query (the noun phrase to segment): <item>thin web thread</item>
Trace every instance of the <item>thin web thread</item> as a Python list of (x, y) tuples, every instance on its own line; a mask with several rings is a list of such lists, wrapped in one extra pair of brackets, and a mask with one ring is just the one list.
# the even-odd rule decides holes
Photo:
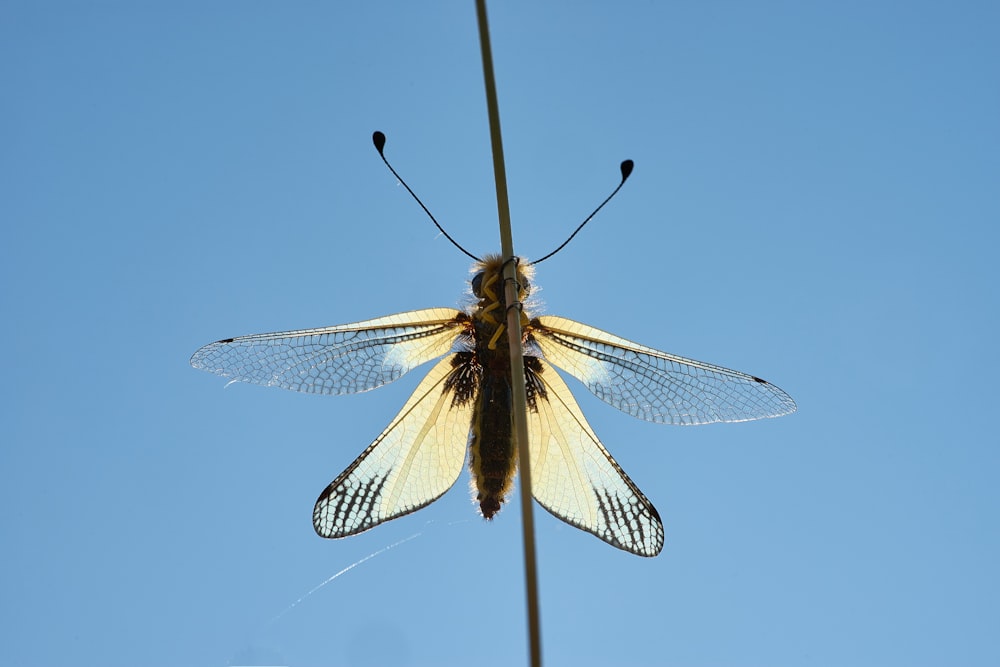
[(421, 536), (423, 532), (419, 532), (382, 548), (360, 559), (340, 570), (312, 589), (303, 595), (270, 620), (269, 624), (274, 623), (307, 598), (334, 580), (358, 566), (375, 557), (389, 550)]

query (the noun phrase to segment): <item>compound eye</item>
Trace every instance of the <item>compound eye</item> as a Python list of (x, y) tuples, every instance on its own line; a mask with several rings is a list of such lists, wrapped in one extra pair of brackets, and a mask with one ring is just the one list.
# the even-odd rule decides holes
[(530, 293), (531, 289), (531, 284), (527, 277), (521, 276), (519, 279), (520, 288), (521, 292), (520, 298), (523, 299), (527, 297)]
[(481, 271), (475, 274), (471, 280), (471, 285), (473, 294), (478, 298), (483, 298), (482, 289), (482, 285), (484, 276), (484, 272)]

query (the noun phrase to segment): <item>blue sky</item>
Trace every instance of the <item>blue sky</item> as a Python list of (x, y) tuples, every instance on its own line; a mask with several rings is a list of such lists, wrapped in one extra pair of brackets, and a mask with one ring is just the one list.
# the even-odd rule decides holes
[[(0, 7), (2, 306), (7, 363), (3, 392), (0, 663), (11, 665), (518, 664), (527, 655), (517, 498), (488, 526), (474, 514), (466, 478), (425, 510), (347, 540), (321, 541), (309, 525), (315, 496), (383, 429), (421, 377), (421, 370), (375, 392), (336, 399), (226, 383), (186, 364), (195, 348), (225, 336), (344, 323), (411, 309), (462, 304), (469, 262), (437, 233), (380, 162), (369, 141), (375, 128), (388, 134), (387, 154), (453, 236), (478, 255), (500, 245), (473, 3), (12, 2)], [(619, 161), (631, 157), (637, 169), (619, 196), (562, 254), (538, 268), (541, 307), (657, 348), (765, 376), (797, 398), (799, 413), (779, 420), (683, 429), (642, 423), (612, 409), (570, 382), (593, 428), (663, 516), (667, 545), (656, 560), (630, 556), (537, 511), (543, 645), (547, 664), (722, 665), (987, 665), (1000, 663), (1000, 544), (996, 410), (1000, 148), (1000, 60), (994, 3), (521, 3), (494, 3), (490, 12), (517, 250), (530, 259), (554, 249), (617, 182)], [(344, 567), (414, 534), (418, 536), (359, 565), (293, 606), (294, 601)]]

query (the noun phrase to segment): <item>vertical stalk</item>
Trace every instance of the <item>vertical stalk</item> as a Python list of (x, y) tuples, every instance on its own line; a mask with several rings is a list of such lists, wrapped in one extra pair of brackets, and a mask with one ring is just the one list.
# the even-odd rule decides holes
[[(530, 663), (534, 667), (541, 667), (540, 628), (537, 583), (537, 568), (535, 548), (530, 463), (526, 417), (526, 395), (521, 337), (520, 311), (516, 308), (507, 308), (507, 327), (510, 350), (514, 433), (518, 451), (524, 552)], [(505, 169), (496, 90), (485, 4), (485, 0), (476, 0), (476, 6), (484, 74), (496, 187), (502, 254), (504, 260), (505, 304), (517, 304), (518, 294), (514, 257)]]

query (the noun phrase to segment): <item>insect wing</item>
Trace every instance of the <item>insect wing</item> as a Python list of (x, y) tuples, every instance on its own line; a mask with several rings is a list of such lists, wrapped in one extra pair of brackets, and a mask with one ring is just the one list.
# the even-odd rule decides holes
[(199, 349), (190, 360), (192, 366), (238, 381), (317, 394), (348, 394), (366, 391), (394, 381), (415, 367), (449, 352), (463, 323), (460, 311), (446, 308), (434, 308), (401, 313), (371, 320), (324, 328), (251, 335), (218, 341)]
[(566, 384), (556, 372), (543, 364), (535, 376), (545, 391), (535, 390), (535, 410), (528, 410), (528, 423), (533, 496), (542, 506), (559, 519), (593, 534), (611, 545), (641, 556), (653, 557), (661, 551), (664, 539), (663, 527), (656, 509), (631, 480), (603, 446), (589, 425)]
[(532, 320), (530, 328), (533, 339), (547, 361), (577, 378), (600, 399), (629, 414), (651, 422), (687, 425), (720, 422), (737, 422), (784, 415), (796, 411), (795, 401), (779, 387), (748, 374), (658, 351), (575, 321), (555, 316), (543, 316)]
[(447, 380), (453, 369), (451, 354), (434, 366), (383, 433), (341, 474), (320, 495), (314, 507), (313, 526), (321, 537), (339, 538), (363, 532), (383, 522), (420, 509), (443, 495), (454, 483), (463, 468), (473, 408), (473, 400), (460, 404), (454, 400), (454, 392), (447, 389)]

